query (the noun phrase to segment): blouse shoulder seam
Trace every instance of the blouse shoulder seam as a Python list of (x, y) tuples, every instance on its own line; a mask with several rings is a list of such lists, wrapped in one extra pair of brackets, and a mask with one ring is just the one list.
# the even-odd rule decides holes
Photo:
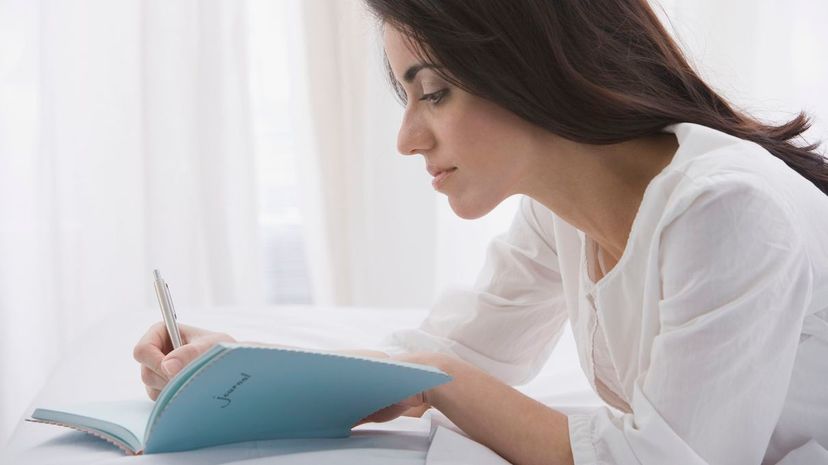
[(549, 248), (556, 257), (559, 255), (556, 247), (547, 240), (546, 236), (542, 234), (539, 227), (540, 223), (538, 219), (534, 204), (536, 201), (528, 196), (524, 196), (519, 206), (520, 210), (523, 210), (523, 203), (526, 203), (526, 208), (529, 213), (523, 213), (526, 218), (526, 222), (538, 239)]

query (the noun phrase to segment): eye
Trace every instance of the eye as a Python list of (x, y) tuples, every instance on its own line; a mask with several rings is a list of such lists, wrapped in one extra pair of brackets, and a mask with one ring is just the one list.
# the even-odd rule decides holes
[(420, 100), (428, 101), (434, 104), (440, 103), (448, 92), (448, 89), (443, 89), (438, 91), (428, 94), (423, 95)]

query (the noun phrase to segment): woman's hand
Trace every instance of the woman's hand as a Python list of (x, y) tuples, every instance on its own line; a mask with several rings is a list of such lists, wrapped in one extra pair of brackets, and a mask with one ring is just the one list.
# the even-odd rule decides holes
[(134, 348), (133, 356), (141, 365), (141, 377), (148, 395), (152, 400), (156, 400), (160, 392), (171, 378), (190, 362), (219, 342), (236, 342), (234, 338), (224, 333), (215, 332), (191, 326), (180, 324), (179, 327), (183, 345), (173, 351), (171, 342), (164, 323), (160, 322), (150, 327)]
[(421, 409), (418, 416), (432, 405), (474, 440), (488, 447), (511, 463), (518, 464), (555, 463), (574, 464), (569, 435), (568, 416), (550, 408), (464, 360), (437, 353), (414, 353), (390, 357), (395, 360), (434, 366), (452, 377), (450, 382), (440, 385), (373, 413), (353, 426), (369, 422), (385, 422), (410, 413), (414, 409)]
[(424, 399), (426, 395), (422, 392), (377, 411), (359, 421), (353, 427), (366, 423), (373, 422), (378, 423), (390, 421), (401, 416), (420, 417), (431, 407)]
[[(390, 421), (401, 416), (420, 417), (431, 407), (428, 397), (430, 391), (423, 391), (394, 404), (379, 410), (364, 418), (354, 425), (354, 427), (365, 423), (374, 422), (378, 423)], [(447, 362), (444, 356), (434, 353), (416, 353), (412, 354), (403, 354), (391, 357), (392, 360), (434, 366), (441, 369), (445, 366)]]

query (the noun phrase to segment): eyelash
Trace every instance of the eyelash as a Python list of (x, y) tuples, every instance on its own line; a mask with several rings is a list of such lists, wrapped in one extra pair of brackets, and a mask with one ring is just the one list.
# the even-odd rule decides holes
[(444, 98), (448, 91), (448, 89), (444, 89), (428, 94), (421, 96), (420, 100), (428, 101), (435, 105), (440, 103)]

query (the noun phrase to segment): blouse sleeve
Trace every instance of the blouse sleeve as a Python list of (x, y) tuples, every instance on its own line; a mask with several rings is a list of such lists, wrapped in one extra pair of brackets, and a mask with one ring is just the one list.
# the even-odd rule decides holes
[(631, 402), (631, 414), (615, 415), (604, 409), (594, 414), (570, 416), (570, 437), (576, 464), (713, 464), (744, 465), (761, 463), (769, 441), (782, 410), (795, 359), (804, 314), (810, 298), (813, 275), (793, 213), (785, 203), (762, 186), (761, 180), (729, 179), (729, 174), (693, 182), (692, 193), (679, 200), (674, 217), (663, 219), (658, 252), (662, 287), (658, 308), (660, 331), (651, 344), (649, 368), (637, 378)]
[(532, 201), (527, 197), (523, 197), (510, 229), (493, 240), (489, 245), (484, 266), (471, 289), (453, 289), (443, 293), (432, 307), (430, 313), (418, 328), (399, 330), (389, 335), (383, 340), (381, 349), (389, 353), (421, 351), (441, 352), (458, 357), (484, 370), (508, 384), (521, 384), (530, 380), (539, 372), (560, 336), (563, 324), (567, 320), (557, 255), (551, 244), (554, 238), (548, 236), (550, 231), (542, 230)]

